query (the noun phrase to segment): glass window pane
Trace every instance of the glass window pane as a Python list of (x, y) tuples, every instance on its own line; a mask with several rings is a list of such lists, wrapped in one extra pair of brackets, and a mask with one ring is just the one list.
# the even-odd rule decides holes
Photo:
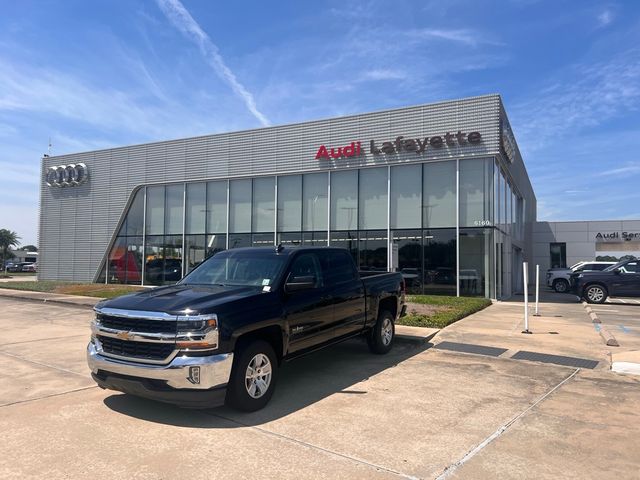
[[(397, 270), (402, 273), (408, 293), (418, 294), (422, 293), (423, 276), (422, 265), (422, 239), (423, 235), (421, 230), (402, 230), (392, 232), (394, 244), (398, 244), (398, 263)], [(421, 181), (420, 177), (417, 178)]]
[(186, 273), (190, 272), (194, 268), (204, 260), (206, 251), (205, 247), (206, 235), (187, 235), (185, 238), (185, 263)]
[(490, 255), (492, 251), (492, 229), (465, 229), (460, 231), (460, 265), (459, 270), (460, 294), (464, 296), (489, 296), (490, 275), (492, 262), (490, 260)]
[(455, 162), (440, 162), (436, 163), (427, 163), (423, 165), (423, 224), (425, 228), (450, 227), (455, 227), (456, 221), (456, 167)]
[(143, 231), (144, 190), (144, 188), (140, 188), (136, 193), (126, 217), (126, 227), (125, 229), (126, 235), (142, 235)]
[(183, 209), (184, 189), (184, 185), (180, 184), (166, 186), (165, 227), (165, 234), (182, 234), (183, 230)]
[(167, 236), (146, 236), (145, 267), (145, 284), (160, 285), (174, 283), (182, 278), (182, 235), (169, 235)]
[(331, 230), (344, 230), (357, 229), (358, 211), (358, 170), (351, 170), (353, 171), (331, 172)]
[(117, 237), (108, 255), (108, 283), (126, 283), (126, 237)]
[(327, 226), (328, 204), (327, 200), (328, 186), (327, 174), (322, 173), (316, 174), (307, 174), (303, 175), (303, 231), (309, 231), (326, 230)]
[(357, 266), (358, 262), (358, 231), (343, 231), (333, 232), (332, 230), (330, 240), (330, 246), (338, 247), (347, 249), (353, 258)]
[(453, 229), (441, 229), (425, 231), (423, 239), (423, 252), (424, 294), (438, 293), (439, 294), (456, 295), (456, 231)]
[(216, 234), (207, 236), (206, 253), (206, 258), (226, 249), (226, 234)]
[(420, 228), (422, 224), (422, 216), (421, 212), (422, 198), (422, 165), (408, 165), (391, 167), (391, 179), (390, 224), (391, 228)]
[(278, 233), (278, 238), (277, 243), (285, 246), (300, 245), (302, 242), (302, 233), (300, 232), (290, 233)]
[(152, 186), (147, 187), (146, 216), (146, 234), (149, 235), (162, 234), (164, 231), (164, 194), (165, 186)]
[(252, 236), (252, 246), (257, 247), (265, 247), (274, 246), (274, 237), (273, 233), (261, 233), (255, 234), (255, 232)]
[[(275, 225), (275, 177), (269, 177), (267, 178), (257, 178), (253, 180), (252, 232), (273, 232)], [(273, 243), (273, 237), (270, 242)]]
[(188, 184), (186, 192), (186, 234), (194, 234), (198, 233), (203, 234), (206, 232), (205, 226), (206, 216), (206, 183), (197, 183), (193, 184)]
[(359, 175), (359, 229), (366, 229), (387, 228), (387, 168), (373, 168), (360, 170)]
[(460, 205), (460, 226), (486, 226), (492, 224), (491, 211), (491, 198), (493, 174), (493, 160), (487, 159), (471, 159), (460, 161), (460, 193), (459, 197)]
[(250, 247), (252, 241), (251, 234), (229, 234), (229, 249), (239, 248), (246, 247)]
[(278, 231), (285, 232), (300, 231), (302, 218), (302, 175), (278, 177)]
[(327, 246), (327, 231), (322, 231), (320, 232), (303, 232), (302, 237), (302, 244), (306, 246)]
[(230, 183), (230, 193), (229, 224), (230, 232), (239, 233), (251, 231), (251, 214), (252, 192), (252, 183), (251, 179), (245, 179), (241, 180), (232, 180)]
[(387, 231), (361, 231), (359, 235), (359, 269), (373, 271), (387, 271)]
[(144, 257), (142, 247), (143, 247), (142, 236), (131, 236), (127, 238), (127, 247), (125, 256), (126, 270), (126, 283), (129, 284), (140, 285), (142, 278), (142, 262)]
[(227, 181), (214, 181), (207, 184), (207, 233), (226, 233), (227, 227)]

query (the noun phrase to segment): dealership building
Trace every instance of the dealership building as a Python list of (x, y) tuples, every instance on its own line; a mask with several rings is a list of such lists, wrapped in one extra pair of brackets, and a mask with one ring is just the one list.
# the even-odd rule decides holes
[(221, 250), (250, 246), (332, 245), (348, 249), (362, 270), (403, 272), (410, 291), (505, 298), (522, 288), (521, 262), (534, 260), (535, 196), (499, 94), (476, 97), (323, 120), (42, 158), (39, 279), (154, 285), (174, 283), (205, 258)]

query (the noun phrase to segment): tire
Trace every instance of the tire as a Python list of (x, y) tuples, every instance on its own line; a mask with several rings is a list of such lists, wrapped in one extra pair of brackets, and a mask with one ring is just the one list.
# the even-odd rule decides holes
[(565, 293), (568, 291), (569, 287), (569, 283), (564, 279), (558, 279), (553, 282), (553, 289), (558, 293)]
[(246, 412), (251, 412), (264, 408), (272, 397), (275, 387), (278, 371), (278, 361), (273, 348), (268, 342), (261, 340), (256, 340), (238, 348), (229, 380), (226, 401), (228, 406)]
[(381, 310), (376, 323), (368, 337), (368, 346), (372, 353), (379, 354), (386, 354), (391, 350), (395, 336), (395, 330), (394, 317), (388, 310)]
[(608, 292), (604, 286), (598, 284), (594, 284), (588, 286), (584, 289), (583, 296), (588, 303), (600, 304), (604, 303), (608, 296)]

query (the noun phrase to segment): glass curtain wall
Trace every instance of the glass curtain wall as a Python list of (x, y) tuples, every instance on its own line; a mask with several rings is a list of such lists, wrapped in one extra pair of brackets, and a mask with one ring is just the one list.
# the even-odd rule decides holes
[[(272, 246), (276, 242), (288, 245), (331, 245), (347, 248), (362, 270), (378, 271), (395, 270), (403, 274), (410, 292), (454, 294), (459, 290), (461, 295), (500, 296), (499, 283), (504, 282), (505, 254), (511, 248), (498, 248), (498, 242), (508, 238), (510, 232), (521, 237), (524, 203), (494, 160), (490, 158), (366, 168), (341, 171), (149, 186), (137, 190), (108, 257), (103, 277), (106, 282), (161, 285), (177, 281), (209, 256), (224, 249), (248, 246)], [(456, 216), (459, 212), (459, 237), (456, 236)], [(501, 235), (494, 235), (492, 225), (501, 231)], [(459, 168), (459, 188), (457, 182), (456, 164)], [(455, 263), (459, 253), (460, 265)]]

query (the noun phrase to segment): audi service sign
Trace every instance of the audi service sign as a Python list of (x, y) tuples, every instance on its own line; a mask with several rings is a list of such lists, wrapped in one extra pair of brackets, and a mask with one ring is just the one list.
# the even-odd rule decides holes
[(46, 172), (45, 177), (47, 185), (51, 187), (60, 187), (75, 186), (83, 184), (87, 182), (89, 177), (89, 170), (85, 163), (79, 163), (75, 164), (49, 167)]

